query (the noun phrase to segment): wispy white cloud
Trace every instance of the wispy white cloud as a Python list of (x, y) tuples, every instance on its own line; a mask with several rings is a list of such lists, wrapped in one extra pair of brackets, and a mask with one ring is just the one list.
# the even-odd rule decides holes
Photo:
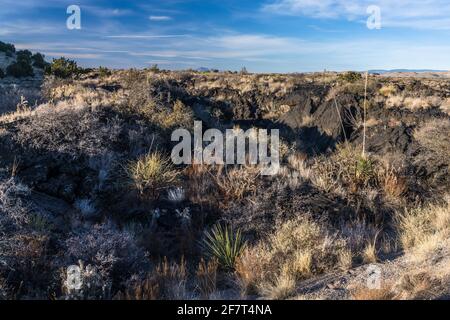
[(158, 35), (134, 35), (130, 34), (128, 35), (113, 35), (105, 36), (105, 38), (127, 39), (149, 39), (168, 38), (172, 38), (187, 37), (190, 35), (180, 34)]
[(168, 21), (172, 20), (172, 17), (168, 16), (161, 16), (151, 15), (150, 17), (149, 15), (149, 20), (154, 21)]
[(357, 1), (341, 0), (277, 0), (262, 6), (262, 11), (275, 14), (297, 16), (304, 16), (323, 19), (331, 19), (364, 20), (368, 17), (367, 8), (372, 5), (376, 5), (381, 8), (382, 16), (382, 25), (386, 27), (400, 27), (420, 29), (446, 30), (450, 29), (450, 2), (447, 0), (404, 0), (400, 1), (384, 0), (361, 0)]
[(83, 13), (84, 10), (88, 11), (87, 12), (99, 17), (108, 17), (106, 18), (124, 16), (133, 14), (133, 11), (128, 9), (122, 9), (114, 8), (102, 7), (91, 5), (81, 5), (80, 7)]
[(51, 52), (43, 50), (42, 53), (50, 57), (64, 57), (72, 59), (98, 59), (102, 57), (103, 56), (99, 54), (87, 53), (82, 53), (62, 52)]

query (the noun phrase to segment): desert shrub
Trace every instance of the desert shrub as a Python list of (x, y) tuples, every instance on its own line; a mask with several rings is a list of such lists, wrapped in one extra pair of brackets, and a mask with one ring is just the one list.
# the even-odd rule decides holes
[(193, 114), (192, 110), (179, 100), (177, 100), (173, 105), (172, 111), (167, 114), (162, 114), (161, 119), (162, 127), (167, 128), (173, 128), (177, 127), (186, 128), (191, 128), (193, 124)]
[(440, 97), (436, 96), (415, 97), (407, 96), (400, 94), (396, 95), (390, 95), (386, 101), (386, 106), (389, 108), (400, 108), (415, 111), (423, 109), (424, 110), (435, 107), (439, 107), (442, 103), (442, 99)]
[(441, 246), (445, 246), (446, 242), (450, 239), (450, 196), (446, 196), (444, 204), (433, 204), (428, 206), (410, 209), (401, 214), (398, 219), (398, 225), (400, 233), (400, 238), (403, 248), (408, 251), (412, 251), (426, 255), (434, 252)]
[(88, 264), (86, 267), (81, 259), (77, 265), (72, 265), (79, 268), (79, 274), (81, 282), (81, 286), (79, 288), (75, 288), (69, 283), (68, 274), (68, 269), (62, 268), (61, 272), (62, 284), (63, 299), (90, 300), (111, 299), (112, 281), (108, 274), (94, 266)]
[(206, 255), (212, 258), (215, 258), (222, 267), (228, 270), (233, 270), (235, 267), (235, 263), (245, 248), (246, 243), (242, 236), (240, 230), (233, 230), (233, 228), (228, 226), (224, 226), (220, 224), (215, 224), (211, 230), (205, 232), (205, 235), (202, 244)]
[(63, 57), (62, 57), (58, 59), (53, 59), (52, 63), (48, 66), (47, 71), (48, 74), (51, 74), (57, 77), (62, 78), (67, 78), (71, 77), (76, 76), (81, 73), (79, 72), (82, 70), (78, 67), (76, 62), (72, 60), (67, 59)]
[(17, 55), (16, 61), (7, 67), (7, 74), (14, 77), (18, 78), (23, 77), (34, 76), (34, 72), (32, 66), (32, 62), (31, 58), (32, 54), (30, 51), (26, 50), (22, 50), (17, 52), (16, 57)]
[(39, 112), (32, 116), (27, 118), (27, 121), (19, 126), (20, 130), (16, 140), (22, 143), (26, 143), (31, 147), (44, 149), (55, 152), (68, 154), (76, 158), (83, 156), (97, 156), (105, 153), (111, 144), (118, 141), (121, 130), (121, 119), (114, 117), (108, 121), (103, 121), (102, 117), (109, 113), (106, 109), (96, 110), (95, 111), (88, 107), (75, 107), (66, 104), (61, 106), (56, 109), (50, 105), (42, 105), (38, 108)]
[(32, 55), (31, 51), (27, 50), (20, 50), (16, 52), (16, 57), (17, 61), (22, 62), (26, 62), (24, 63), (31, 64), (32, 62)]
[(5, 43), (1, 41), (0, 42), (0, 52), (4, 52), (6, 55), (11, 57), (12, 55), (16, 50), (15, 51), (15, 46), (12, 44)]
[(350, 72), (347, 72), (339, 74), (338, 79), (342, 81), (352, 83), (362, 80), (362, 76), (360, 73), (352, 71), (348, 71)]
[(124, 293), (120, 293), (115, 297), (116, 299), (131, 300), (178, 300), (187, 298), (186, 284), (187, 282), (187, 268), (185, 260), (182, 258), (180, 263), (170, 262), (165, 257), (164, 260), (160, 263), (150, 272), (143, 277), (135, 276), (128, 281)]
[(438, 299), (448, 294), (448, 280), (447, 269), (440, 274), (436, 274), (436, 270), (424, 268), (425, 269), (419, 270), (408, 271), (404, 273), (394, 287), (394, 290), (397, 295), (398, 299), (405, 300), (431, 300)]
[(381, 88), (380, 87), (379, 93), (384, 96), (387, 97), (392, 96), (397, 93), (397, 87), (395, 85), (389, 84), (390, 85), (386, 85)]
[(141, 269), (147, 267), (148, 263), (144, 253), (136, 244), (132, 235), (126, 231), (119, 230), (113, 223), (110, 222), (74, 231), (65, 242), (65, 256), (63, 261), (61, 262), (64, 267), (75, 264), (80, 260), (86, 265), (89, 265), (97, 271), (102, 274), (103, 279), (111, 277), (117, 277), (110, 280), (122, 280), (131, 274), (139, 272)]
[(222, 197), (223, 205), (225, 205), (229, 202), (234, 202), (243, 200), (247, 196), (255, 192), (257, 188), (257, 178), (260, 172), (259, 168), (248, 166), (243, 166), (230, 169), (221, 166), (213, 176), (215, 182)]
[(33, 61), (33, 66), (40, 69), (45, 69), (48, 65), (49, 64), (45, 61), (45, 57), (43, 54), (39, 53), (36, 53), (31, 56), (32, 63)]
[(396, 170), (392, 167), (387, 167), (389, 168), (384, 168), (377, 171), (377, 176), (379, 183), (385, 194), (385, 195), (389, 196), (394, 199), (397, 199), (401, 197), (408, 191), (408, 187), (407, 183), (406, 178), (398, 173), (398, 170)]
[(127, 173), (132, 185), (138, 190), (141, 195), (143, 195), (147, 192), (154, 196), (162, 189), (169, 187), (169, 183), (174, 183), (179, 173), (173, 167), (171, 159), (158, 152), (153, 152), (140, 157), (138, 160), (130, 163), (127, 168)]
[[(363, 157), (358, 149), (346, 143), (338, 145), (334, 153), (328, 157), (320, 157), (315, 160), (311, 166), (312, 173), (307, 174), (314, 185), (320, 189), (329, 192), (333, 191), (339, 194), (345, 195), (349, 192), (354, 192), (370, 186), (375, 186), (377, 183), (376, 175), (377, 171), (375, 160), (368, 156)], [(304, 170), (299, 173), (308, 172), (308, 170)]]
[(29, 210), (28, 205), (25, 199), (30, 193), (30, 191), (28, 187), (20, 183), (15, 178), (11, 178), (4, 180), (0, 180), (0, 231), (9, 227), (20, 227), (29, 222), (29, 215), (28, 217)]
[(98, 70), (99, 76), (102, 78), (104, 78), (111, 75), (111, 71), (108, 68), (100, 66)]
[(150, 71), (155, 73), (159, 73), (160, 71), (160, 69), (158, 65), (157, 64), (153, 64), (150, 68)]
[(193, 114), (192, 110), (179, 100), (175, 101), (171, 107), (159, 105), (159, 104), (152, 100), (150, 100), (144, 106), (140, 106), (135, 112), (139, 114), (149, 121), (154, 123), (165, 129), (173, 129), (178, 127), (185, 128), (191, 128), (193, 125)]
[[(238, 275), (242, 273), (241, 269), (255, 270), (255, 276), (250, 278), (251, 284), (247, 275), (244, 281), (248, 287), (255, 287), (260, 294), (272, 299), (281, 299), (289, 297), (293, 292), (298, 281), (339, 268), (344, 254), (348, 256), (348, 249), (344, 240), (336, 235), (329, 233), (324, 225), (315, 222), (306, 217), (291, 220), (279, 226), (274, 233), (270, 235), (267, 241), (263, 241), (249, 250), (257, 252), (250, 254), (257, 258), (240, 260)], [(246, 262), (252, 265), (245, 267), (241, 265)], [(258, 263), (259, 267), (253, 265)]]
[(10, 76), (18, 78), (31, 76), (35, 76), (32, 68), (30, 64), (23, 62), (15, 62), (8, 66), (6, 70), (7, 71), (7, 75)]

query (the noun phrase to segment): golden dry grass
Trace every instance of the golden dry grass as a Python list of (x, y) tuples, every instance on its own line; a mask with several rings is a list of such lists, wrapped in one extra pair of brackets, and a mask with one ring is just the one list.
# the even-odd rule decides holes
[(389, 97), (397, 93), (397, 88), (393, 84), (389, 84), (382, 87), (379, 91), (380, 94), (386, 97)]
[(355, 289), (351, 292), (351, 298), (354, 300), (362, 300), (366, 301), (373, 300), (383, 301), (390, 300), (394, 300), (396, 295), (392, 292), (392, 288), (389, 286), (385, 286), (380, 289), (370, 289), (366, 287), (362, 287)]
[(284, 299), (295, 293), (297, 283), (312, 276), (339, 269), (346, 269), (352, 266), (352, 254), (342, 239), (334, 235), (328, 233), (324, 227), (308, 218), (304, 217), (292, 220), (280, 225), (274, 233), (270, 235), (268, 239), (251, 248), (248, 248), (237, 264), (237, 274), (242, 284), (244, 292), (255, 290), (261, 295), (271, 299)]
[(436, 252), (439, 248), (447, 243), (450, 238), (450, 196), (445, 196), (445, 204), (435, 204), (423, 207), (407, 210), (398, 218), (398, 225), (400, 233), (400, 239), (404, 249), (408, 252), (411, 252), (413, 257), (417, 259), (423, 259)]
[(140, 193), (142, 195), (147, 191), (154, 193), (163, 188), (166, 188), (171, 183), (175, 181), (179, 173), (174, 168), (170, 158), (165, 156), (159, 152), (152, 152), (141, 157), (136, 161), (129, 163), (127, 170), (128, 176), (132, 184)]

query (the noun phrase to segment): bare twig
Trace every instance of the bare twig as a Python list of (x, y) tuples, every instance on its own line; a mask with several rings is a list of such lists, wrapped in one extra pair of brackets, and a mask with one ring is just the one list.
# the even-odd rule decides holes
[(368, 77), (368, 70), (366, 73), (365, 85), (364, 100), (364, 107), (363, 105), (364, 110), (363, 129), (363, 144), (362, 157), (365, 158), (366, 152), (365, 153), (366, 147), (366, 113), (367, 95)]

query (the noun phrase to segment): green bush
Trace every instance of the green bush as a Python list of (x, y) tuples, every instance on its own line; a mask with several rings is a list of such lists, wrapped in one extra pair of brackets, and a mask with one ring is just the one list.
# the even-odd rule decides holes
[(150, 67), (150, 71), (156, 73), (160, 72), (160, 70), (157, 64), (155, 64)]
[(76, 62), (72, 60), (67, 59), (63, 57), (62, 57), (58, 59), (53, 59), (52, 63), (47, 67), (46, 72), (60, 78), (67, 78), (78, 75), (82, 72), (81, 71), (80, 67), (79, 69)]
[(31, 63), (27, 60), (23, 58), (22, 59), (18, 60), (7, 67), (6, 71), (8, 76), (19, 78), (23, 77), (34, 76), (33, 67), (32, 69)]
[(40, 53), (35, 53), (35, 54), (31, 56), (31, 59), (34, 67), (41, 69), (45, 69), (48, 64), (45, 60), (45, 56)]
[(7, 56), (12, 56), (12, 55), (15, 51), (15, 46), (11, 44), (5, 43), (1, 41), (0, 42), (0, 52), (2, 52), (6, 53)]
[(32, 55), (31, 51), (27, 50), (19, 50), (21, 51), (17, 51), (16, 55), (17, 59), (16, 57), (17, 62), (20, 62), (31, 65), (32, 61)]
[(233, 270), (237, 259), (242, 253), (245, 248), (246, 244), (241, 234), (240, 230), (234, 231), (231, 227), (223, 226), (217, 223), (211, 230), (205, 233), (205, 237), (203, 241), (203, 247), (206, 251), (207, 255), (217, 260), (221, 266), (227, 269)]
[(103, 77), (107, 77), (107, 76), (111, 75), (111, 71), (108, 68), (100, 66), (98, 70), (99, 74), (99, 76), (103, 78)]
[(360, 73), (352, 71), (344, 73), (340, 74), (339, 75), (339, 80), (352, 83), (356, 82), (362, 79), (362, 75)]

